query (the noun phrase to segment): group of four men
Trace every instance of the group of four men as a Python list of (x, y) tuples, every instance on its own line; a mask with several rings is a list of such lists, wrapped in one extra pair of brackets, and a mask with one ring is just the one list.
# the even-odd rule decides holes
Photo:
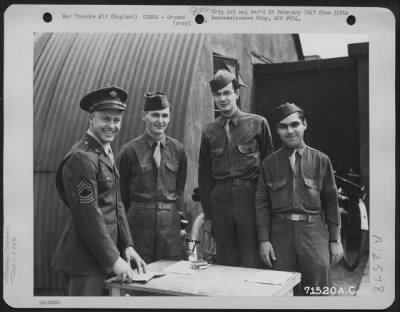
[[(272, 269), (302, 272), (302, 282), (297, 294), (303, 294), (303, 286), (325, 286), (329, 284), (329, 267), (341, 259), (340, 222), (336, 189), (331, 164), (326, 155), (305, 145), (303, 137), (307, 124), (301, 109), (294, 104), (286, 103), (276, 108), (272, 115), (284, 147), (273, 153), (271, 134), (267, 120), (260, 116), (242, 112), (237, 105), (240, 94), (240, 86), (235, 76), (227, 70), (218, 70), (210, 83), (214, 101), (221, 115), (204, 128), (200, 147), (198, 177), (200, 198), (205, 217), (204, 229), (214, 234), (217, 247), (217, 264), (259, 268), (267, 266)], [(142, 135), (124, 145), (115, 160), (110, 145), (120, 130), (123, 113), (126, 109), (127, 92), (117, 87), (106, 87), (90, 93), (81, 100), (80, 107), (89, 113), (89, 128), (83, 139), (76, 143), (64, 158), (57, 171), (56, 184), (60, 196), (71, 211), (71, 216), (57, 246), (53, 263), (54, 268), (63, 273), (68, 295), (101, 295), (105, 278), (113, 272), (123, 280), (133, 279), (132, 264), (139, 273), (146, 272), (146, 264), (161, 259), (182, 259), (182, 245), (179, 224), (182, 212), (182, 195), (186, 180), (187, 160), (183, 144), (164, 134), (170, 120), (171, 106), (164, 93), (146, 93), (142, 117), (146, 128)]]

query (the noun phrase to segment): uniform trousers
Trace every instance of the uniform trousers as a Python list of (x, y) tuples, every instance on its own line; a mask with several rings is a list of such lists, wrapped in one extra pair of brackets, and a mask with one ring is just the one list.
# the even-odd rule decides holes
[(63, 276), (66, 286), (67, 296), (103, 296), (104, 283), (106, 276), (104, 275), (83, 275), (64, 273)]
[(306, 295), (312, 291), (304, 289), (306, 287), (313, 287), (314, 291), (317, 286), (321, 288), (330, 286), (330, 275), (329, 277), (330, 268), (329, 234), (327, 229), (321, 218), (313, 221), (292, 221), (278, 218), (273, 216), (271, 228), (271, 242), (275, 251), (276, 260), (273, 264), (273, 269), (287, 271), (301, 272), (301, 280), (300, 287), (295, 290), (295, 295)]
[(255, 201), (256, 183), (249, 181), (245, 181), (239, 185), (231, 178), (226, 180), (218, 180), (211, 193), (211, 210), (212, 230), (215, 237), (216, 245), (216, 263), (222, 265), (249, 267), (258, 268), (262, 268), (262, 262), (260, 257), (257, 239), (255, 209)]
[(178, 209), (174, 206), (166, 209), (161, 208), (137, 207), (133, 201), (128, 211), (127, 217), (134, 243), (135, 249), (146, 263), (150, 263), (161, 259), (176, 260), (181, 260), (183, 255), (183, 243), (180, 234), (180, 217)]

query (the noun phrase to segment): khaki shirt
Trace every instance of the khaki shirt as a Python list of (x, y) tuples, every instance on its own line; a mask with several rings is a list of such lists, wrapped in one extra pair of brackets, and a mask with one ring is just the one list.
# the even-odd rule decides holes
[(257, 180), (259, 172), (259, 168), (261, 160), (273, 151), (272, 139), (270, 129), (267, 120), (261, 116), (242, 112), (238, 110), (233, 117), (230, 127), (231, 144), (228, 144), (224, 126), (226, 122), (226, 118), (221, 116), (207, 125), (203, 131), (202, 135), (199, 158), (199, 169), (198, 173), (200, 197), (206, 220), (210, 218), (210, 195), (215, 183), (219, 180), (230, 179)]
[(182, 143), (170, 137), (166, 136), (161, 140), (161, 162), (159, 170), (153, 160), (153, 155), (155, 147), (155, 140), (145, 133), (124, 145), (118, 155), (116, 161), (120, 174), (120, 180), (122, 199), (127, 210), (131, 201), (142, 202), (169, 202), (176, 201), (183, 192), (186, 181), (187, 167), (187, 157)]
[(340, 238), (340, 216), (339, 212), (337, 190), (331, 163), (327, 155), (306, 145), (304, 148), (299, 150), (297, 157), (296, 175), (294, 175), (289, 163), (289, 157), (293, 150), (283, 147), (268, 157), (262, 162), (260, 174), (257, 187), (256, 198), (256, 210), (258, 233), (259, 241), (270, 241), (271, 218), (273, 214), (280, 213), (323, 214), (330, 234), (330, 240), (336, 240)]

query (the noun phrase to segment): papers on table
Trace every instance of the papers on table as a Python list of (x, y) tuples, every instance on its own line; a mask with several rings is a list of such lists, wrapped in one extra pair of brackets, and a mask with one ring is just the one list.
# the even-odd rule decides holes
[(269, 270), (263, 270), (251, 275), (248, 279), (247, 277), (246, 281), (251, 282), (267, 284), (276, 285), (281, 285), (283, 284), (291, 278), (293, 277), (294, 273), (290, 272), (279, 271)]
[(146, 282), (155, 277), (165, 276), (165, 273), (159, 272), (147, 272), (149, 273), (144, 273), (135, 275), (132, 281), (133, 282)]
[(174, 273), (181, 274), (190, 275), (196, 272), (197, 271), (193, 269), (192, 270), (190, 261), (180, 261), (167, 267), (162, 271), (165, 273)]
[[(153, 278), (156, 277), (163, 276), (166, 274), (162, 272), (147, 272), (149, 273), (135, 274), (132, 280), (128, 280), (124, 282), (123, 283), (130, 284), (128, 283), (139, 282), (145, 283), (147, 282)], [(120, 280), (121, 279), (117, 276), (114, 277), (109, 280), (112, 282), (118, 283), (122, 283)]]

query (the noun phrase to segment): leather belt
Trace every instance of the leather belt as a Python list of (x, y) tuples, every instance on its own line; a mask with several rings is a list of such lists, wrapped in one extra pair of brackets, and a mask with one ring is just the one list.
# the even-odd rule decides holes
[(255, 180), (245, 180), (243, 179), (236, 178), (232, 179), (232, 184), (236, 186), (250, 186), (257, 181)]
[(162, 210), (170, 210), (174, 208), (176, 206), (175, 202), (131, 202), (131, 206), (133, 206), (136, 208), (144, 208)]
[(320, 214), (308, 214), (288, 213), (277, 213), (272, 215), (274, 216), (272, 217), (278, 217), (276, 218), (287, 220), (296, 222), (303, 221), (311, 222), (314, 221), (322, 219)]

